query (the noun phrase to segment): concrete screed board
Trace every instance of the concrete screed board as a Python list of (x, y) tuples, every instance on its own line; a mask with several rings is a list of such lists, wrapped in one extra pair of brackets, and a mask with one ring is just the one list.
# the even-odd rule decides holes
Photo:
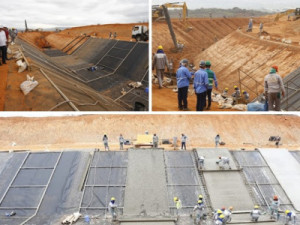
[(300, 165), (296, 159), (292, 155), (288, 150), (284, 149), (259, 149), (262, 155), (274, 174), (294, 206), (296, 210), (300, 211), (300, 195), (299, 191), (300, 179)]
[(169, 208), (168, 204), (167, 191), (166, 177), (164, 159), (164, 153), (162, 150), (144, 149), (134, 149), (128, 151), (128, 165), (126, 186), (125, 190), (124, 207), (124, 216), (135, 216), (140, 215), (141, 211), (145, 211), (148, 216), (157, 216), (169, 213)]
[[(198, 156), (205, 156), (205, 161), (204, 170), (203, 172), (207, 187), (213, 207), (216, 209), (220, 208), (223, 206), (233, 206), (235, 210), (251, 210), (254, 204), (247, 189), (241, 176), (239, 171), (228, 171), (228, 169), (220, 171), (218, 166), (216, 162), (219, 156), (225, 156), (229, 158), (232, 169), (236, 169), (236, 166), (230, 153), (227, 149), (222, 149), (216, 148), (214, 149), (197, 149)], [(213, 172), (205, 172), (205, 170), (209, 170)]]

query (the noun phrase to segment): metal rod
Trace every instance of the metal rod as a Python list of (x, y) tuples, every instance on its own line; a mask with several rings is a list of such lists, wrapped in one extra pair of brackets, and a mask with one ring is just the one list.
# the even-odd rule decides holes
[(46, 185), (12, 185), (11, 188), (42, 188), (46, 187)]

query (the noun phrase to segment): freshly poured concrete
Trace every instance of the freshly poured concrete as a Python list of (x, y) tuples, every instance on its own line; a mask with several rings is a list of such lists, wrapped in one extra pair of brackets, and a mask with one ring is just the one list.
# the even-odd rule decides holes
[(300, 179), (300, 165), (296, 159), (285, 149), (260, 149), (260, 151), (265, 160), (273, 172), (284, 190), (294, 206), (296, 210), (300, 211), (300, 195), (299, 191)]
[(233, 206), (235, 210), (251, 210), (253, 207), (253, 203), (239, 171), (233, 171), (227, 170), (228, 166), (226, 164), (226, 170), (220, 170), (218, 164), (216, 164), (219, 156), (224, 156), (230, 158), (230, 165), (233, 170), (237, 168), (230, 153), (227, 149), (219, 148), (215, 148), (213, 149), (197, 149), (198, 156), (204, 156), (205, 160), (204, 168), (203, 172), (207, 187), (213, 207), (216, 209), (220, 208), (223, 206)]
[[(202, 149), (198, 148), (197, 151), (198, 156), (204, 156), (205, 160), (204, 170), (219, 170), (219, 167), (217, 163), (215, 162), (219, 160), (219, 156), (224, 156), (229, 158), (230, 160), (230, 164), (232, 169), (237, 169), (235, 165), (232, 157), (228, 149), (220, 148), (215, 148), (207, 149), (209, 148)], [(227, 168), (228, 168), (227, 164), (226, 167)]]
[(164, 159), (164, 154), (162, 150), (142, 149), (134, 149), (130, 150), (129, 149), (127, 178), (125, 191), (124, 206), (124, 216), (138, 216), (145, 213), (148, 216), (161, 216), (169, 214), (169, 210), (167, 194), (167, 189), (165, 168)]

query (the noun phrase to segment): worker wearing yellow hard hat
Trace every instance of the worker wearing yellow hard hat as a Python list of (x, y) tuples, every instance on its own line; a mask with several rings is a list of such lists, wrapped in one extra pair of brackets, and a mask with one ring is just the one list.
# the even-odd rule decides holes
[(251, 220), (253, 222), (257, 222), (261, 214), (261, 210), (260, 212), (259, 207), (258, 205), (255, 205), (253, 210), (250, 212)]
[(174, 197), (173, 199), (175, 204), (176, 210), (176, 215), (178, 216), (179, 215), (179, 211), (182, 207), (182, 205), (181, 201), (178, 197)]
[(166, 55), (163, 50), (163, 46), (161, 45), (160, 44), (157, 48), (157, 52), (155, 54), (153, 58), (152, 65), (152, 70), (156, 69), (156, 76), (158, 81), (159, 87), (159, 89), (163, 88), (163, 83), (165, 68), (167, 67), (168, 70), (170, 70), (170, 68), (167, 56)]
[(117, 208), (116, 199), (115, 197), (111, 197), (111, 199), (109, 203), (108, 208), (109, 213), (111, 213), (112, 219), (112, 221), (115, 221), (117, 216)]

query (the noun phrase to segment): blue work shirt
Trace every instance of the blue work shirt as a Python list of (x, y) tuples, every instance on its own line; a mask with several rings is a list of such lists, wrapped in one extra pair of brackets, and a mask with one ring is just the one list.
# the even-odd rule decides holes
[(180, 88), (189, 86), (189, 80), (190, 80), (192, 75), (191, 74), (187, 68), (183, 66), (182, 66), (177, 70), (176, 74), (177, 82), (177, 87)]
[(202, 93), (206, 91), (208, 87), (208, 75), (204, 68), (203, 70), (202, 68), (195, 73), (194, 80), (194, 88), (196, 93)]

